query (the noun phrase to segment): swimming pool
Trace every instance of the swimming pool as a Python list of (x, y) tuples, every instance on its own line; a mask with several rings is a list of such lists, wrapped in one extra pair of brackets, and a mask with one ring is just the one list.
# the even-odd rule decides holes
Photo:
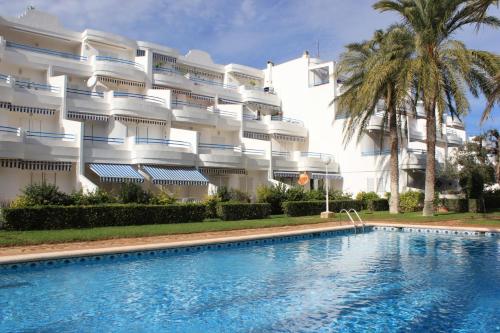
[(44, 263), (0, 269), (0, 331), (91, 332), (362, 332), (500, 332), (500, 237), (448, 235), (395, 231), (374, 230), (360, 234), (311, 234), (293, 238), (226, 245), (215, 245), (193, 248), (105, 256)]

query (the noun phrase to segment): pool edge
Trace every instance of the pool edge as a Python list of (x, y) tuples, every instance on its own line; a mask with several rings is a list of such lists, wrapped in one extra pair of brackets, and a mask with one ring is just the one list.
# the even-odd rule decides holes
[[(0, 257), (0, 265), (4, 265), (37, 261), (51, 260), (80, 257), (115, 254), (140, 251), (168, 249), (217, 244), (239, 242), (300, 235), (343, 230), (350, 230), (355, 228), (351, 225), (340, 226), (319, 228), (313, 228), (289, 231), (266, 233), (251, 235), (234, 236), (184, 241), (148, 244), (108, 247), (102, 248), (35, 253)], [(418, 228), (431, 229), (466, 231), (478, 232), (483, 233), (487, 232), (500, 233), (500, 228), (468, 227), (434, 226), (413, 224), (390, 223), (374, 221), (370, 221), (364, 225), (370, 227)]]

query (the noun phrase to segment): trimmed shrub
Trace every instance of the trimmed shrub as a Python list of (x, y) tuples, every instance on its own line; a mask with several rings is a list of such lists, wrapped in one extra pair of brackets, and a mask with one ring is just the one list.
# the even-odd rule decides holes
[(297, 186), (296, 186), (289, 188), (286, 192), (285, 202), (286, 201), (302, 201), (306, 200), (309, 196), (310, 192), (305, 192), (303, 187)]
[(425, 194), (420, 192), (414, 191), (407, 191), (409, 192), (402, 193), (400, 196), (400, 207), (402, 212), (412, 212), (420, 210), (423, 208), (424, 195)]
[(468, 210), (468, 200), (466, 199), (440, 199), (440, 204), (445, 207), (450, 211), (457, 212), (467, 212)]
[[(306, 193), (306, 198), (302, 199), (302, 201), (310, 201), (321, 200), (325, 200), (326, 196), (326, 192), (324, 192), (320, 190), (311, 190)], [(330, 197), (330, 192), (329, 195)], [(296, 201), (298, 201), (297, 199)], [(331, 201), (331, 198), (330, 199)]]
[(223, 203), (219, 203), (217, 206), (217, 215), (223, 220), (233, 220), (256, 219), (260, 219), (265, 218), (270, 215), (271, 209), (271, 205), (267, 203), (242, 203), (227, 202)]
[(74, 192), (70, 195), (71, 199), (73, 205), (94, 205), (114, 203), (116, 202), (116, 198), (115, 198), (107, 192), (101, 189), (97, 189), (96, 191), (88, 193), (84, 193), (82, 190)]
[(494, 191), (488, 191), (483, 194), (483, 195), (485, 206), (487, 210), (491, 210), (500, 209), (500, 190), (496, 190)]
[(108, 226), (143, 225), (148, 224), (165, 224), (204, 221), (206, 210), (205, 204), (184, 204), (164, 205), (160, 206), (156, 205), (138, 205), (134, 204), (122, 205), (116, 204), (114, 205), (74, 206), (42, 206), (22, 208), (9, 208), (2, 211), (5, 219), (4, 228), (10, 230), (43, 230), (73, 228), (90, 228)]
[[(322, 212), (326, 210), (326, 205), (325, 201), (298, 201), (296, 202), (290, 201), (283, 203), (283, 208), (286, 215), (291, 216), (303, 216), (318, 215)], [(343, 209), (354, 209), (360, 211), (363, 207), (363, 202), (358, 200), (335, 200), (329, 202), (329, 207), (330, 211), (337, 212)]]
[(367, 209), (371, 211), (388, 211), (389, 209), (389, 201), (386, 199), (376, 199), (374, 200), (369, 200), (367, 203)]
[(165, 205), (174, 204), (177, 202), (177, 198), (173, 195), (165, 191), (162, 191), (157, 194), (152, 196), (149, 201), (150, 204), (155, 205)]
[(364, 191), (357, 193), (356, 198), (356, 200), (360, 200), (366, 202), (373, 200), (380, 199), (379, 195), (375, 192), (362, 192)]

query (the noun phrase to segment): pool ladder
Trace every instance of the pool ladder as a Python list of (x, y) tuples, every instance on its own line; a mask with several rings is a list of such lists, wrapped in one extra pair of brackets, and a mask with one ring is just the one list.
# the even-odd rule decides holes
[(357, 232), (357, 225), (350, 213), (354, 212), (354, 213), (356, 216), (361, 227), (362, 232), (364, 232), (364, 229), (365, 225), (363, 221), (360, 217), (358, 213), (355, 209), (351, 209), (347, 210), (346, 209), (342, 209), (339, 213), (339, 220), (341, 223), (342, 213), (344, 212), (347, 214), (350, 220), (354, 227), (355, 235)]

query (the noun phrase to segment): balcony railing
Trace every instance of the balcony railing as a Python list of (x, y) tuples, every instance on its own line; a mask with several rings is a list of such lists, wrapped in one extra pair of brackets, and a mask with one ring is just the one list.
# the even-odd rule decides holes
[(269, 90), (269, 88), (262, 87), (258, 87), (245, 85), (245, 90), (257, 91), (273, 95), (275, 95), (275, 92), (271, 90)]
[(135, 141), (136, 144), (158, 144), (170, 146), (174, 147), (191, 148), (191, 143), (186, 141), (174, 140), (162, 139), (158, 138), (138, 137), (137, 137)]
[(0, 81), (4, 83), (9, 83), (10, 81), (10, 76), (4, 74), (0, 74)]
[(263, 118), (256, 116), (258, 115), (250, 114), (243, 114), (243, 119), (248, 120), (261, 121), (262, 119)]
[(197, 108), (205, 110), (207, 110), (208, 106), (202, 105), (197, 104), (183, 101), (174, 100), (172, 103), (172, 106), (185, 106)]
[(153, 102), (161, 104), (165, 104), (165, 100), (162, 98), (154, 96), (145, 95), (132, 93), (124, 92), (120, 92), (114, 91), (113, 94), (114, 97), (118, 97), (133, 98), (144, 100), (149, 102)]
[(276, 116), (271, 116), (271, 120), (274, 121), (288, 122), (289, 123), (301, 126), (304, 126), (304, 123), (300, 120), (295, 119), (281, 116), (275, 115)]
[(122, 144), (124, 143), (124, 139), (122, 138), (111, 137), (91, 136), (86, 136), (88, 135), (84, 136), (84, 141), (97, 142), (115, 144)]
[(222, 150), (231, 150), (237, 152), (241, 152), (241, 147), (237, 146), (222, 144), (215, 144), (203, 143), (199, 143), (199, 148), (213, 149)]
[(226, 111), (214, 108), (212, 112), (216, 114), (218, 114), (224, 116), (231, 117), (235, 117), (237, 116), (236, 112)]
[(194, 77), (189, 76), (188, 79), (194, 82), (203, 84), (217, 86), (227, 89), (238, 89), (238, 86), (229, 84), (225, 84), (222, 82), (214, 81), (200, 78)]
[(272, 151), (272, 156), (275, 157), (283, 157), (288, 158), (290, 155), (290, 153), (285, 151)]
[(311, 152), (301, 152), (300, 155), (302, 157), (319, 158), (319, 159), (328, 158), (326, 157), (332, 158), (333, 156), (333, 155), (325, 153)]
[(380, 150), (376, 149), (377, 150), (370, 151), (366, 151), (361, 153), (362, 156), (372, 156), (389, 155), (391, 152), (391, 150), (389, 149)]
[(407, 151), (408, 153), (421, 154), (425, 154), (428, 152), (424, 149), (420, 149), (408, 148)]
[(137, 68), (140, 70), (144, 70), (144, 66), (143, 65), (133, 61), (124, 59), (111, 57), (107, 56), (97, 56), (95, 57), (96, 61), (101, 61), (117, 63), (123, 64), (136, 67)]
[(99, 92), (93, 91), (83, 90), (72, 88), (67, 88), (66, 91), (70, 94), (75, 94), (87, 96), (96, 97), (104, 97), (104, 93), (103, 92)]
[(23, 44), (7, 41), (5, 46), (9, 47), (25, 50), (32, 52), (43, 54), (60, 57), (75, 60), (82, 61), (86, 61), (88, 57), (66, 52), (59, 51), (43, 48), (35, 47)]
[(73, 134), (62, 133), (52, 132), (32, 131), (26, 131), (26, 136), (29, 137), (36, 137), (41, 138), (56, 139), (71, 140), (75, 140), (75, 135)]
[(15, 86), (19, 88), (37, 90), (47, 91), (55, 93), (58, 93), (61, 89), (58, 87), (45, 84), (37, 83), (29, 81), (19, 80), (15, 80)]
[(155, 72), (161, 72), (173, 74), (182, 76), (183, 74), (177, 70), (173, 68), (163, 67), (154, 67), (153, 70)]
[(245, 149), (241, 151), (247, 155), (255, 155), (264, 156), (265, 154), (265, 150), (257, 149)]
[(21, 129), (19, 128), (8, 126), (0, 126), (0, 132), (5, 133), (12, 133), (18, 135), (22, 134), (21, 133)]

